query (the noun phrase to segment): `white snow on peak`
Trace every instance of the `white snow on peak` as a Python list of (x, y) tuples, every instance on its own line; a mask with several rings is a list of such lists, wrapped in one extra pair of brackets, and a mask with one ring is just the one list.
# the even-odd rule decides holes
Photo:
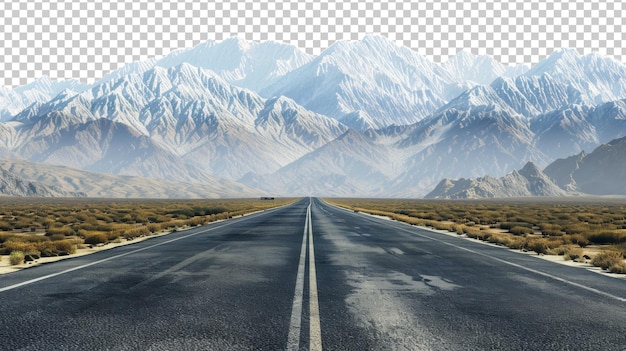
[(626, 98), (626, 67), (620, 63), (609, 57), (603, 56), (596, 53), (582, 55), (573, 49), (561, 49), (554, 52), (547, 58), (533, 67), (526, 75), (533, 76), (548, 74), (553, 78), (565, 84), (567, 84), (582, 92), (592, 101), (596, 104)]
[(64, 91), (71, 91), (75, 93), (79, 93), (91, 87), (76, 80), (67, 80), (55, 81), (46, 76), (44, 76), (26, 85), (12, 89), (4, 87), (0, 87), (0, 122), (7, 121), (32, 104), (49, 101)]
[(528, 73), (530, 75), (540, 75), (546, 73), (554, 74), (557, 73), (563, 73), (563, 70), (577, 65), (584, 56), (580, 55), (575, 49), (567, 48), (563, 48), (554, 51), (545, 59), (534, 65)]
[(273, 41), (257, 42), (249, 42), (241, 38), (233, 37), (218, 43), (209, 41), (187, 50), (180, 50), (165, 57), (156, 62), (156, 66), (169, 67), (176, 66), (185, 63), (214, 71), (226, 81), (237, 86), (258, 91), (271, 84), (278, 78), (310, 61), (311, 57), (294, 46)]
[(235, 36), (219, 42), (207, 40), (191, 48), (179, 49), (159, 59), (150, 59), (145, 61), (130, 63), (108, 74), (98, 81), (96, 85), (108, 82), (130, 74), (141, 74), (155, 67), (171, 68), (183, 64), (187, 64), (213, 71), (227, 82), (240, 87), (258, 91), (273, 83), (278, 78), (310, 61), (312, 57), (294, 46), (273, 41), (253, 42)]
[[(417, 121), (429, 114), (444, 103), (449, 97), (454, 80), (446, 70), (406, 47), (400, 46), (382, 36), (366, 36), (360, 41), (343, 41), (335, 43), (316, 58), (298, 69), (287, 74), (272, 86), (261, 92), (265, 96), (287, 95), (308, 109), (347, 122), (351, 120), (356, 122), (350, 126), (360, 129), (373, 128), (396, 124), (409, 124)], [(361, 110), (362, 117), (354, 113)], [(369, 117), (365, 125), (363, 116)]]
[(152, 58), (150, 59), (126, 64), (120, 68), (108, 73), (95, 83), (93, 86), (103, 84), (110, 81), (115, 80), (127, 75), (134, 74), (141, 74), (154, 67), (155, 62), (156, 64), (156, 59)]
[(441, 65), (450, 72), (453, 76), (462, 81), (471, 81), (477, 84), (488, 85), (494, 80), (499, 77), (514, 77), (523, 73), (529, 69), (525, 65), (514, 66), (505, 66), (495, 60), (491, 56), (482, 55), (478, 56), (473, 54), (467, 50), (461, 50), (456, 55), (449, 58), (449, 59)]
[(17, 92), (26, 94), (31, 91), (37, 91), (53, 96), (64, 90), (72, 90), (79, 93), (89, 88), (91, 85), (83, 83), (77, 80), (72, 79), (66, 80), (52, 80), (48, 76), (44, 76), (24, 86), (13, 89)]

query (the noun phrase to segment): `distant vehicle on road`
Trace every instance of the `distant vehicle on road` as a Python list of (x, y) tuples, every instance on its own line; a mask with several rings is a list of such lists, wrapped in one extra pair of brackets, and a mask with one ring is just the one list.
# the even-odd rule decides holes
[(275, 198), (273, 197), (261, 197), (260, 200), (275, 200)]

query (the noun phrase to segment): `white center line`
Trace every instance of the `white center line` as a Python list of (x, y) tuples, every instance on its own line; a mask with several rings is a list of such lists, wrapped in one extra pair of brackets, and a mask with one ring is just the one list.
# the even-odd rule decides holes
[(311, 208), (309, 205), (308, 211), (309, 249), (309, 310), (310, 308), (309, 315), (310, 330), (309, 337), (309, 351), (321, 351), (322, 349), (321, 331), (318, 299), (317, 286), (315, 262), (311, 213)]
[(311, 213), (311, 201), (307, 208), (300, 256), (292, 309), (286, 350), (293, 351), (299, 350), (302, 318), (305, 272), (307, 249), (307, 242), (308, 240), (309, 270), (309, 351), (322, 351), (322, 346), (319, 307), (315, 262)]
[(288, 351), (299, 350), (300, 335), (301, 329), (301, 320), (303, 299), (304, 283), (304, 278), (306, 251), (307, 234), (309, 219), (310, 204), (309, 204), (305, 221), (304, 231), (302, 241), (301, 252), (299, 260), (298, 270), (295, 289), (288, 337), (287, 348)]

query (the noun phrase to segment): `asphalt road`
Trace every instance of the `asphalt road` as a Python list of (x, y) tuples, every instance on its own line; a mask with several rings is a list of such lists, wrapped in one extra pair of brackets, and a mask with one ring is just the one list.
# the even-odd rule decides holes
[(315, 199), (304, 199), (294, 205), (151, 239), (140, 243), (0, 276), (0, 350), (414, 350), (626, 350), (626, 281), (605, 276), (579, 268), (563, 266), (512, 251), (335, 208)]

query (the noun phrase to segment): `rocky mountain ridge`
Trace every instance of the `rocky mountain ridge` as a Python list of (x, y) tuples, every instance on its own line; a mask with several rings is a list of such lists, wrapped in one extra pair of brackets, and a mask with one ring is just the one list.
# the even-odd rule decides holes
[(458, 179), (459, 180), (444, 179), (429, 193), (424, 197), (431, 199), (468, 199), (491, 198), (521, 197), (544, 196), (560, 196), (573, 195), (558, 187), (559, 186), (535, 165), (529, 161), (522, 169), (514, 171), (500, 178), (495, 178), (488, 175), (480, 178)]

